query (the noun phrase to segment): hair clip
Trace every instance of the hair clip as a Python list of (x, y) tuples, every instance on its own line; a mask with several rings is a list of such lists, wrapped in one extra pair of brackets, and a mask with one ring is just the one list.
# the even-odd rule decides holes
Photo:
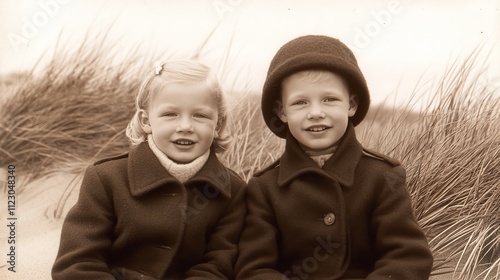
[(163, 70), (163, 67), (165, 63), (163, 62), (160, 63), (154, 67), (155, 75), (160, 75), (162, 70)]

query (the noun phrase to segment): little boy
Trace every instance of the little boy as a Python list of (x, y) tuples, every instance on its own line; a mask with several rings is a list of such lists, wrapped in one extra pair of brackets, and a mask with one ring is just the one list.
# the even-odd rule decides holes
[(264, 120), (273, 133), (286, 140), (286, 148), (279, 161), (254, 176), (248, 187), (248, 214), (245, 228), (240, 241), (240, 254), (236, 267), (238, 279), (386, 279), (409, 280), (428, 279), (432, 268), (433, 259), (425, 236), (413, 215), (410, 197), (405, 187), (405, 171), (399, 162), (377, 153), (364, 149), (356, 139), (354, 127), (362, 121), (368, 111), (370, 100), (366, 82), (350, 49), (337, 39), (324, 36), (303, 36), (288, 42), (277, 53), (271, 63), (263, 90), (262, 109)]

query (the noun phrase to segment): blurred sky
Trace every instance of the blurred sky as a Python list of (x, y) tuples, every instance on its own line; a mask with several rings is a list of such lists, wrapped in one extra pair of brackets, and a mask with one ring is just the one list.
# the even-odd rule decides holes
[(425, 0), (366, 0), (362, 1), (318, 0), (304, 1), (264, 0), (106, 0), (1, 0), (0, 5), (0, 74), (31, 69), (44, 52), (48, 53), (40, 63), (41, 67), (53, 53), (58, 37), (62, 43), (58, 48), (69, 48), (73, 45), (79, 45), (86, 36), (92, 40), (101, 32), (110, 31), (106, 37), (109, 44), (123, 50), (124, 55), (130, 54), (129, 48), (140, 44), (140, 51), (151, 54), (169, 53), (172, 58), (184, 58), (194, 53), (214, 30), (200, 57), (202, 61), (218, 70), (225, 87), (247, 88), (260, 93), (270, 60), (281, 45), (297, 36), (309, 34), (321, 34), (336, 37), (352, 48), (368, 83), (374, 103), (380, 103), (397, 89), (396, 103), (404, 103), (419, 80), (424, 83), (442, 75), (452, 61), (468, 56), (476, 47), (483, 46), (483, 59), (489, 51), (485, 80), (499, 87), (500, 69), (500, 0), (463, 1)]

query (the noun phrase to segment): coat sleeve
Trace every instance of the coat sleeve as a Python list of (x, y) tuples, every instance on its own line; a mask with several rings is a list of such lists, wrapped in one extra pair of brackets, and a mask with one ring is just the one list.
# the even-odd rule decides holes
[(373, 214), (372, 227), (374, 227), (376, 248), (379, 257), (375, 264), (374, 271), (365, 278), (371, 280), (382, 279), (428, 279), (432, 268), (433, 258), (424, 234), (413, 215), (410, 196), (405, 186), (406, 175), (403, 166), (397, 166), (385, 172), (381, 181), (383, 187), (378, 198), (378, 202)]
[(250, 279), (283, 280), (288, 278), (276, 270), (279, 256), (278, 245), (278, 230), (273, 208), (269, 201), (269, 198), (265, 196), (258, 179), (254, 178), (249, 182), (247, 199), (248, 213), (246, 219), (246, 224), (241, 237), (239, 245), (239, 257), (236, 266), (237, 279)]
[(233, 190), (231, 199), (214, 229), (208, 238), (206, 246), (206, 250), (203, 257), (203, 262), (192, 267), (185, 273), (185, 279), (193, 280), (210, 279), (234, 279), (234, 267), (238, 254), (238, 243), (244, 223), (245, 216), (247, 210), (245, 201), (246, 185), (239, 177), (237, 181), (232, 187)]
[(106, 257), (111, 250), (112, 240), (111, 240), (114, 223), (114, 217), (112, 207), (112, 203), (99, 178), (95, 166), (91, 166), (86, 170), (83, 180), (78, 200), (74, 207), (70, 210), (64, 222), (62, 229), (59, 251), (52, 269), (52, 276), (54, 280), (63, 279), (115, 279), (111, 273), (106, 262)]

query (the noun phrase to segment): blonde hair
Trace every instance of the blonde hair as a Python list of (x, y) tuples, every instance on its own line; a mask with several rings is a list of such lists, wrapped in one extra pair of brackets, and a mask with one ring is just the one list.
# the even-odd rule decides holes
[(136, 97), (135, 107), (136, 111), (126, 129), (126, 134), (132, 145), (137, 145), (143, 142), (147, 139), (147, 133), (143, 130), (140, 120), (140, 111), (143, 110), (147, 111), (152, 96), (161, 89), (164, 85), (173, 83), (182, 84), (196, 83), (203, 82), (212, 93), (217, 105), (218, 117), (216, 128), (217, 132), (211, 147), (215, 152), (223, 152), (227, 149), (231, 140), (226, 128), (227, 118), (227, 108), (218, 78), (209, 67), (196, 61), (190, 60), (180, 60), (178, 61), (167, 61), (156, 67), (145, 79), (141, 85)]

